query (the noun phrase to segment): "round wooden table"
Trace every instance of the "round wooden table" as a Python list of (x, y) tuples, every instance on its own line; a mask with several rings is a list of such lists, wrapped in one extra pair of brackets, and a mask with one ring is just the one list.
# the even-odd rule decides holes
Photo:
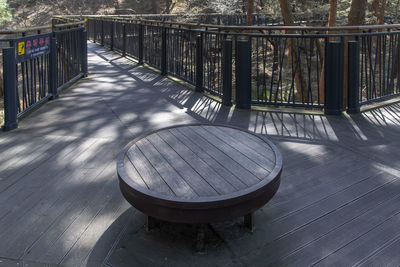
[(242, 129), (223, 125), (194, 124), (170, 127), (155, 131), (135, 139), (127, 145), (117, 160), (117, 168), (121, 192), (129, 203), (150, 217), (172, 222), (203, 224), (228, 220), (241, 216), (245, 216), (245, 222), (251, 229), (253, 224), (251, 214), (269, 201), (278, 190), (282, 168), (282, 158), (280, 152), (267, 138)]

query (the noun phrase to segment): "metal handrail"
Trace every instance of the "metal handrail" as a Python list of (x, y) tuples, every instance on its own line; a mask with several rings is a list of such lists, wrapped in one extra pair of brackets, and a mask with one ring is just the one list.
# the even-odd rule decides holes
[(0, 35), (7, 35), (24, 33), (36, 31), (51, 30), (59, 29), (63, 28), (80, 26), (84, 26), (86, 22), (82, 21), (78, 21), (80, 22), (67, 23), (54, 25), (48, 25), (36, 27), (32, 27), (24, 28), (13, 30), (0, 30)]
[[(127, 16), (105, 15), (89, 15), (87, 16), (82, 16), (82, 18), (88, 18), (101, 19), (109, 21), (114, 21), (134, 23), (135, 22), (143, 24), (173, 26), (193, 28), (193, 27), (200, 28), (209, 29), (211, 28), (215, 30), (222, 31), (239, 31), (243, 32), (256, 31), (272, 31), (276, 30), (289, 31), (301, 31), (305, 32), (312, 31), (322, 31), (330, 33), (332, 32), (355, 31), (375, 31), (385, 29), (396, 29), (400, 28), (400, 24), (367, 25), (345, 26), (275, 26), (232, 26), (209, 24), (192, 23), (188, 23), (165, 21), (151, 20), (131, 18), (127, 18)], [(57, 18), (63, 18), (61, 17), (54, 17)]]

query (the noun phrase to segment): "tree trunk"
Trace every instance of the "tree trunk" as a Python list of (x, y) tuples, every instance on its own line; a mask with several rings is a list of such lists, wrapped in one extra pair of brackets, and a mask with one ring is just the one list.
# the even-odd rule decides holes
[(247, 18), (247, 26), (251, 26), (252, 25), (252, 21), (253, 7), (253, 0), (248, 0)]
[[(298, 98), (297, 101), (303, 101), (306, 97), (304, 90), (307, 87), (303, 84), (304, 82), (302, 75), (301, 68), (299, 60), (298, 47), (297, 42), (296, 44), (297, 39), (293, 38), (288, 38), (289, 53), (292, 59), (293, 64), (295, 69), (295, 79), (296, 89)], [(290, 4), (289, 0), (280, 0), (281, 11), (285, 27), (286, 26), (290, 26), (295, 24), (294, 23), (292, 14), (289, 3)], [(285, 31), (290, 34), (291, 33), (295, 33), (291, 30)]]
[(352, 1), (349, 14), (348, 17), (348, 25), (364, 25), (366, 7), (367, 5), (367, 0), (352, 0)]
[[(329, 12), (328, 23), (328, 27), (331, 27), (336, 25), (337, 9), (337, 0), (329, 0), (330, 7)], [(325, 66), (325, 60), (323, 60), (321, 68), (320, 83), (319, 82), (320, 100), (322, 102), (324, 102), (325, 92)], [(329, 33), (329, 32), (330, 31), (326, 32)], [(321, 58), (322, 60), (322, 55)]]
[(158, 12), (158, 7), (157, 0), (151, 0), (152, 13), (155, 14), (159, 13)]
[(384, 24), (384, 19), (386, 4), (386, 0), (382, 0), (382, 2), (379, 17), (379, 24)]
[(373, 0), (372, 4), (371, 7), (372, 5), (373, 17), (374, 15), (377, 19), (378, 18), (379, 8), (379, 0)]
[(329, 11), (328, 26), (334, 26), (336, 25), (337, 9), (337, 0), (331, 0), (329, 1), (330, 7)]
[(292, 12), (291, 12), (289, 4), (290, 4), (288, 0), (280, 0), (280, 4), (282, 16), (283, 17), (284, 25), (292, 25), (294, 24), (293, 19)]
[[(365, 20), (365, 16), (367, 4), (367, 0), (352, 0), (350, 11), (348, 17), (348, 26), (361, 25), (363, 25)], [(343, 99), (343, 108), (346, 109), (347, 105), (347, 101), (348, 87), (347, 83), (348, 75), (348, 64), (347, 60), (344, 60), (344, 70)], [(350, 39), (351, 38), (347, 37), (345, 38), (344, 39), (344, 58), (347, 59), (348, 57), (348, 48), (347, 44)], [(357, 32), (356, 30), (352, 30), (348, 32)]]

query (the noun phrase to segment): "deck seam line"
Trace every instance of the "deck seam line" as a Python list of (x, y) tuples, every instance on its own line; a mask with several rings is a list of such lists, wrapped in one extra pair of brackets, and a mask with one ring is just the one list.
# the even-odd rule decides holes
[[(196, 170), (181, 156), (174, 148), (157, 133), (155, 134), (168, 146), (187, 164), (198, 176), (202, 178), (203, 181), (207, 184), (219, 195), (219, 193), (217, 189), (213, 186)], [(178, 170), (175, 169), (168, 160), (164, 158), (174, 170), (178, 173), (179, 173)], [(155, 148), (160, 154), (161, 154), (157, 148), (155, 146), (150, 140), (148, 140)], [(181, 142), (185, 147), (187, 146)], [(180, 174), (182, 178), (183, 178), (181, 174)], [(181, 141), (179, 140), (178, 140), (179, 142)], [(195, 189), (193, 188), (192, 188), (193, 190)], [(188, 149), (190, 150), (189, 147)], [(203, 159), (202, 161), (204, 162)], [(186, 181), (185, 178), (184, 180)]]
[[(239, 190), (240, 189), (235, 187), (232, 183), (228, 181), (215, 170), (214, 167), (210, 166), (210, 164), (204, 160), (200, 157), (199, 157), (201, 161), (211, 169), (223, 180), (227, 183), (231, 185), (235, 190)], [(181, 140), (170, 130), (167, 131), (172, 135), (183, 145), (194, 154), (197, 155), (197, 153), (196, 153)], [(215, 161), (215, 162), (221, 166), (222, 166), (222, 165), (218, 163), (215, 159), (206, 153), (202, 150), (202, 151)], [(185, 136), (185, 138), (187, 138), (190, 142), (190, 139)], [(224, 167), (224, 170), (228, 170)], [(182, 132), (181, 134), (183, 135)], [(200, 174), (199, 175), (202, 177)], [(240, 179), (239, 181), (241, 182)]]

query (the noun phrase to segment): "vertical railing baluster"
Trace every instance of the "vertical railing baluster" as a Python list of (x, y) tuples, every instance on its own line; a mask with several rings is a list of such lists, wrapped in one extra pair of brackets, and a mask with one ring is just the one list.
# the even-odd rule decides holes
[(222, 104), (226, 106), (231, 106), (232, 104), (232, 50), (232, 40), (227, 40), (227, 39), (223, 41), (223, 66), (222, 64), (223, 72), (222, 70), (223, 78), (223, 89), (222, 100)]
[(106, 21), (102, 20), (101, 21), (101, 45), (104, 46), (104, 31), (105, 33), (104, 28), (104, 22)]
[(126, 27), (126, 23), (123, 23), (122, 26), (122, 54), (125, 58), (126, 54), (126, 48), (127, 38)]
[(111, 21), (110, 26), (110, 49), (113, 50), (114, 50), (114, 43), (115, 27), (115, 22), (113, 21)]
[(143, 24), (139, 24), (139, 39), (138, 37), (139, 42), (138, 49), (139, 47), (138, 56), (139, 60), (139, 64), (143, 64), (143, 56), (144, 40), (144, 26)]
[(82, 45), (81, 49), (82, 67), (81, 72), (83, 73), (84, 77), (87, 77), (88, 75), (88, 61), (87, 44), (87, 34), (86, 30), (82, 30)]
[(196, 91), (199, 92), (203, 92), (203, 35), (200, 33), (196, 38)]
[(166, 75), (167, 73), (167, 30), (164, 26), (162, 29), (161, 51), (161, 75)]
[(360, 55), (360, 48), (359, 41), (349, 41), (348, 44), (348, 101), (347, 112), (351, 114), (358, 113), (360, 112), (359, 97), (359, 77)]

